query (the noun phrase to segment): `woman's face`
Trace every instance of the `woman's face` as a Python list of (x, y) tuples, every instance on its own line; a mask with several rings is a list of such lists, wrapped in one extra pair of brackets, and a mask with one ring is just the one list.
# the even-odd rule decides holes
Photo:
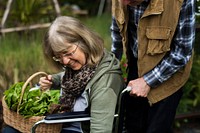
[(138, 5), (145, 0), (121, 0), (124, 5), (134, 6)]
[(58, 56), (53, 57), (55, 61), (58, 61), (65, 66), (72, 68), (74, 70), (78, 70), (82, 68), (86, 63), (86, 57), (83, 51), (80, 49), (78, 44), (76, 45), (73, 44), (67, 51), (57, 55)]

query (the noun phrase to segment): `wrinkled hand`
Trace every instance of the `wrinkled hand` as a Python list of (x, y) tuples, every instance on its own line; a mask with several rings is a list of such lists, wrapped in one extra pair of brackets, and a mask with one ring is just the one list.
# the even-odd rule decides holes
[(44, 91), (50, 89), (52, 85), (52, 75), (48, 75), (47, 77), (41, 77), (39, 81), (40, 87), (41, 90)]
[(143, 97), (147, 97), (148, 94), (150, 90), (150, 87), (143, 78), (144, 77), (133, 80), (129, 81), (128, 86), (132, 87), (131, 88), (130, 95), (134, 96)]

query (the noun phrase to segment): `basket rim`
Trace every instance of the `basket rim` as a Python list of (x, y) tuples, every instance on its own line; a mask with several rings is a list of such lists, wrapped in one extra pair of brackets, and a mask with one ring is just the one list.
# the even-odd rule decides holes
[(5, 100), (5, 96), (4, 95), (1, 101), (2, 101), (2, 107), (4, 108), (5, 107), (9, 109), (9, 108)]
[(25, 90), (26, 89), (28, 84), (29, 84), (31, 80), (35, 78), (35, 77), (39, 75), (43, 75), (47, 76), (49, 75), (45, 72), (44, 72), (41, 71), (37, 72), (33, 74), (27, 79), (22, 87), (20, 98), (17, 108), (17, 114), (19, 114), (19, 108), (22, 102), (23, 97)]

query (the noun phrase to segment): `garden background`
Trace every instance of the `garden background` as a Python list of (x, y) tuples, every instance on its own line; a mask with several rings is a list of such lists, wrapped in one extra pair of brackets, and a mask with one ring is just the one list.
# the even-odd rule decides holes
[[(80, 0), (76, 1), (72, 0), (57, 0), (60, 7), (60, 12), (56, 11), (54, 0), (16, 0), (12, 2), (9, 14), (4, 25), (0, 27), (0, 95), (1, 99), (3, 95), (3, 92), (7, 89), (13, 84), (20, 81), (25, 81), (29, 76), (38, 71), (44, 71), (48, 73), (54, 73), (59, 72), (54, 68), (50, 67), (44, 59), (42, 52), (42, 47), (44, 33), (46, 32), (47, 28), (39, 28), (31, 30), (19, 30), (15, 32), (1, 32), (5, 29), (11, 27), (22, 27), (37, 24), (51, 23), (57, 15), (66, 15), (73, 16), (79, 18), (82, 22), (95, 31), (101, 35), (104, 39), (105, 43), (105, 46), (109, 51), (111, 47), (110, 29), (111, 17), (111, 0), (96, 0), (92, 1), (88, 0)], [(184, 87), (184, 94), (180, 104), (178, 108), (177, 114), (189, 114), (188, 116), (195, 116), (195, 121), (200, 115), (198, 115), (200, 111), (200, 44), (200, 30), (199, 26), (200, 20), (199, 10), (200, 4), (199, 0), (197, 0), (196, 29), (195, 52), (193, 67), (191, 73), (190, 77), (188, 81)], [(175, 127), (178, 128), (182, 126), (183, 124), (193, 122), (194, 120), (190, 120), (189, 117), (180, 117), (175, 123)], [(7, 4), (9, 0), (6, 1), (0, 0), (0, 22), (2, 22), (3, 16), (6, 9)], [(126, 63), (124, 57), (121, 63), (124, 76), (126, 76), (125, 69)], [(2, 112), (0, 118), (2, 121)], [(0, 111), (3, 111), (1, 106)]]

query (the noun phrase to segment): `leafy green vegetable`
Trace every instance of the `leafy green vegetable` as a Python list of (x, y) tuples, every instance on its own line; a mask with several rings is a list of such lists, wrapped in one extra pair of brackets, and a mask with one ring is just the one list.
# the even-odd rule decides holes
[(17, 111), (17, 108), (19, 101), (21, 93), (22, 85), (23, 87), (24, 82), (21, 82), (17, 83), (13, 85), (7, 90), (4, 92), (5, 98), (5, 100), (9, 108), (14, 111)]
[[(58, 90), (53, 90), (42, 92), (38, 89), (30, 91), (29, 92), (30, 88), (28, 85), (27, 88), (25, 90), (23, 97), (22, 102), (19, 107), (19, 113), (25, 117), (25, 118), (33, 116), (41, 116), (47, 114), (52, 103), (53, 104), (58, 104), (59, 99), (60, 95), (60, 91)], [(17, 111), (17, 107), (19, 103), (22, 87), (24, 83), (25, 82), (19, 82), (10, 87), (9, 89), (4, 92), (5, 98), (5, 100), (9, 108), (14, 111)]]

